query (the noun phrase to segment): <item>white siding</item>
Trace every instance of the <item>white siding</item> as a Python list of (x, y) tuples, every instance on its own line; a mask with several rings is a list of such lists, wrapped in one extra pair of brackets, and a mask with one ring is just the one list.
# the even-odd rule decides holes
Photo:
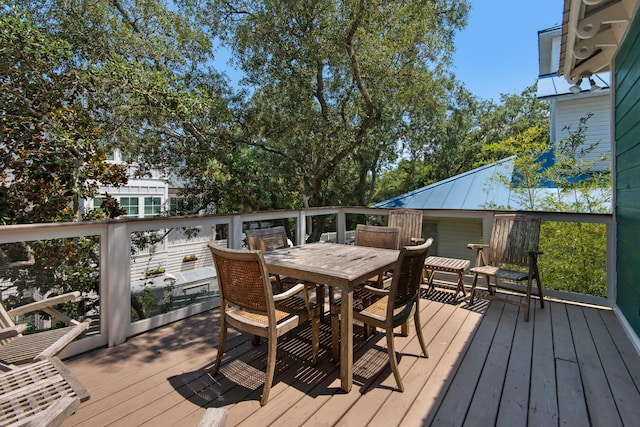
[(561, 42), (561, 36), (557, 36), (553, 37), (551, 44), (551, 63), (549, 73), (556, 73), (559, 69), (560, 56)]
[(594, 161), (606, 154), (607, 160), (598, 164), (597, 169), (604, 169), (610, 166), (611, 143), (610, 136), (610, 103), (609, 90), (602, 96), (564, 100), (558, 99), (557, 103), (556, 118), (556, 130), (557, 140), (567, 137), (569, 132), (567, 126), (574, 130), (578, 128), (580, 118), (592, 112), (593, 116), (587, 121), (587, 128), (585, 146), (593, 144), (597, 144), (596, 149), (591, 152), (585, 160), (590, 161)]

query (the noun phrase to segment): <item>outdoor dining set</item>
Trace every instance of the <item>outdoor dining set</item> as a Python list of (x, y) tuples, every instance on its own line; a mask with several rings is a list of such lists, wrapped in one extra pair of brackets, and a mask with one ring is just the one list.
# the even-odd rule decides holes
[[(389, 363), (399, 391), (404, 389), (394, 350), (394, 329), (399, 326), (403, 335), (408, 335), (408, 323), (412, 317), (423, 357), (428, 357), (420, 319), (421, 290), (423, 283), (433, 291), (436, 272), (456, 273), (455, 293), (466, 295), (463, 273), (470, 265), (469, 261), (427, 255), (434, 239), (422, 237), (422, 211), (402, 209), (391, 211), (387, 226), (356, 225), (354, 245), (313, 243), (290, 247), (284, 226), (245, 231), (249, 250), (235, 250), (209, 245), (215, 264), (221, 296), (221, 324), (220, 345), (212, 374), (218, 373), (223, 358), (228, 325), (268, 341), (266, 376), (261, 401), (262, 406), (267, 404), (275, 370), (277, 338), (310, 320), (312, 330), (311, 361), (317, 363), (319, 347), (319, 323), (324, 316), (325, 296), (328, 292), (333, 360), (340, 364), (340, 378), (342, 391), (350, 392), (353, 381), (353, 321), (364, 324), (365, 337), (372, 328), (385, 330)], [(536, 281), (540, 305), (544, 305), (537, 264), (540, 219), (528, 215), (495, 215), (491, 242), (485, 245), (469, 244), (469, 248), (477, 251), (477, 265), (469, 270), (473, 275), (469, 305), (474, 303), (478, 275), (486, 277), (488, 296), (497, 299), (496, 288), (506, 286), (502, 279), (512, 282), (526, 282), (524, 302), (511, 298), (504, 301), (520, 304), (525, 308), (524, 320), (528, 321), (532, 282)], [(500, 266), (506, 264), (526, 268), (513, 270)], [(509, 290), (517, 291), (523, 288), (509, 286)]]
[[(331, 326), (331, 356), (340, 369), (340, 388), (345, 392), (352, 390), (354, 362), (354, 322), (363, 327), (365, 338), (377, 329), (385, 331), (388, 361), (399, 392), (404, 390), (394, 347), (394, 330), (399, 327), (402, 335), (408, 336), (411, 318), (420, 346), (420, 356), (429, 357), (422, 331), (420, 298), (444, 282), (437, 276), (442, 273), (451, 274), (455, 298), (467, 294), (463, 275), (468, 271), (473, 275), (468, 304), (474, 304), (478, 275), (486, 278), (485, 295), (498, 299), (497, 287), (524, 291), (525, 299), (506, 299), (524, 306), (524, 320), (528, 321), (532, 283), (536, 280), (538, 300), (544, 306), (537, 264), (540, 218), (517, 214), (495, 214), (491, 239), (487, 245), (469, 244), (469, 248), (476, 251), (476, 265), (469, 270), (470, 261), (427, 255), (435, 239), (422, 236), (422, 211), (406, 209), (391, 210), (386, 226), (357, 224), (354, 244), (311, 243), (290, 247), (285, 227), (277, 227), (245, 231), (248, 249), (229, 249), (209, 244), (215, 267), (220, 295), (220, 325), (219, 346), (211, 375), (218, 375), (222, 364), (229, 326), (250, 334), (255, 345), (263, 338), (268, 342), (266, 372), (260, 404), (267, 405), (275, 372), (278, 338), (308, 324), (311, 328), (311, 344), (307, 355), (312, 364), (318, 363), (320, 347), (320, 325), (323, 321)], [(24, 326), (12, 324), (17, 312), (0, 308), (0, 361), (3, 372), (0, 376), (0, 425), (59, 425), (89, 398), (89, 393), (56, 356), (70, 342), (88, 329), (90, 321), (79, 322), (68, 318), (54, 309), (52, 305), (79, 297), (77, 292), (26, 308), (42, 310), (70, 324), (65, 330), (57, 329), (45, 340), (45, 333), (23, 335)], [(207, 411), (201, 425), (224, 425), (225, 412)], [(503, 278), (509, 283), (526, 282), (526, 287), (506, 286)], [(504, 264), (524, 267), (514, 270), (505, 268)]]

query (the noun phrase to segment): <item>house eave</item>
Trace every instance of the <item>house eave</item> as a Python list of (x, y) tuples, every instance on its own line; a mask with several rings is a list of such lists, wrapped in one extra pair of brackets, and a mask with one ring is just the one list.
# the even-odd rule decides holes
[(584, 78), (588, 78), (593, 74), (610, 70), (610, 63), (617, 50), (620, 41), (624, 39), (628, 26), (638, 7), (639, 0), (565, 0), (563, 10), (560, 68), (558, 73), (563, 76), (571, 84), (577, 84)]

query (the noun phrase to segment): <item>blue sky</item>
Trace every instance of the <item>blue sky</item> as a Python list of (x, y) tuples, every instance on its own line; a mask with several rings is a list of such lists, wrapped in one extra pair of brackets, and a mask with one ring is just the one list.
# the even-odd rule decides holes
[(471, 7), (467, 27), (456, 36), (455, 42), (456, 48), (453, 71), (458, 79), (463, 82), (469, 91), (480, 98), (498, 100), (501, 93), (519, 93), (537, 80), (538, 72), (538, 56), (537, 31), (561, 24), (562, 16), (563, 0), (540, 0), (534, 1), (512, 0), (471, 0)]
[[(539, 0), (535, 1), (513, 0), (470, 0), (471, 6), (467, 27), (456, 35), (455, 41), (456, 51), (453, 58), (453, 71), (458, 79), (464, 83), (468, 90), (479, 98), (499, 100), (500, 94), (507, 93), (520, 93), (535, 82), (538, 76), (538, 54), (537, 35), (538, 31), (552, 27), (561, 23), (563, 0)], [(240, 75), (226, 64), (229, 58), (229, 51), (219, 50), (216, 57), (217, 67), (226, 73), (236, 85)]]

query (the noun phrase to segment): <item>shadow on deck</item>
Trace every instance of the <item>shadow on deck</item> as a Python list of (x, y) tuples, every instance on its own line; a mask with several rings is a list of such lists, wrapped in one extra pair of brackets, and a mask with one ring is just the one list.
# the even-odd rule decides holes
[(420, 349), (413, 330), (408, 337), (396, 336), (396, 348), (406, 392), (395, 391), (395, 381), (388, 365), (384, 334), (378, 333), (365, 342), (361, 328), (354, 326), (354, 386), (350, 394), (340, 390), (339, 367), (331, 361), (331, 341), (329, 325), (322, 324), (320, 361), (315, 367), (311, 362), (310, 329), (303, 329), (279, 342), (276, 375), (268, 404), (261, 408), (259, 402), (266, 362), (266, 345), (252, 346), (248, 336), (230, 330), (221, 372), (213, 378), (210, 373), (218, 347), (219, 310), (214, 310), (138, 336), (118, 346), (94, 351), (65, 362), (92, 395), (64, 425), (197, 425), (207, 407), (226, 407), (229, 411), (227, 425), (259, 426), (276, 425), (338, 425), (353, 426), (376, 425), (479, 425), (634, 425), (640, 417), (640, 359), (612, 311), (548, 301), (542, 311), (537, 302), (526, 324), (517, 306), (480, 300), (470, 308), (465, 297), (457, 301), (449, 291), (437, 289), (429, 293), (424, 291), (421, 305), (423, 328), (430, 358), (419, 357)]

